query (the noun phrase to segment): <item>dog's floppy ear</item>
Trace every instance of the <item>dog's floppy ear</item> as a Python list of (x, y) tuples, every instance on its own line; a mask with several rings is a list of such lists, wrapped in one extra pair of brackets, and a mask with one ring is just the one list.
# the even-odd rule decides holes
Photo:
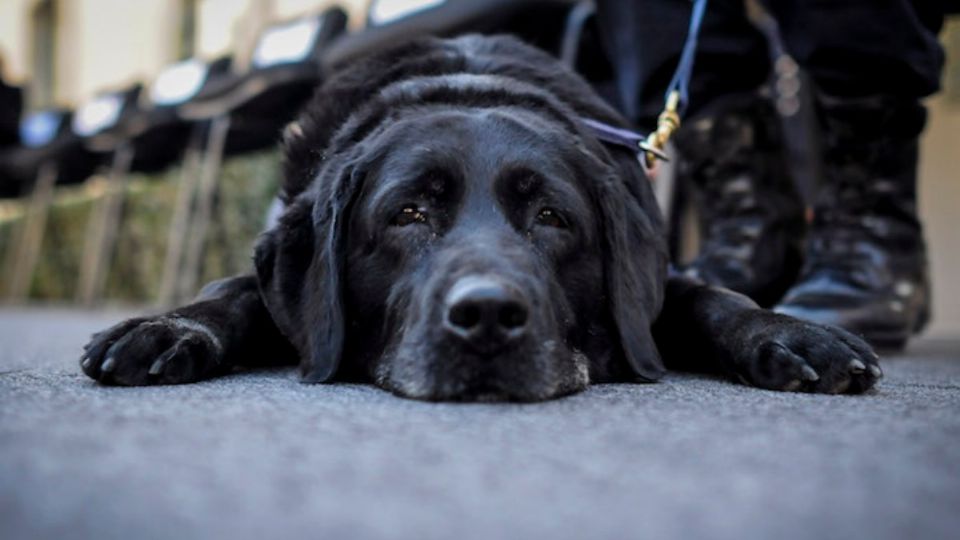
[(625, 358), (636, 375), (647, 381), (658, 381), (665, 371), (651, 332), (651, 326), (659, 314), (662, 305), (668, 259), (659, 211), (651, 190), (638, 164), (618, 163), (611, 175), (600, 181), (595, 200), (600, 214), (605, 246), (605, 286), (612, 316), (616, 324)]
[(262, 297), (278, 328), (299, 352), (302, 381), (312, 383), (330, 381), (336, 374), (343, 348), (345, 331), (345, 318), (342, 300), (342, 280), (345, 252), (345, 225), (357, 188), (350, 167), (343, 167), (327, 179), (318, 180), (319, 189), (306, 191), (292, 201), (276, 226), (262, 236), (256, 248), (255, 261)]

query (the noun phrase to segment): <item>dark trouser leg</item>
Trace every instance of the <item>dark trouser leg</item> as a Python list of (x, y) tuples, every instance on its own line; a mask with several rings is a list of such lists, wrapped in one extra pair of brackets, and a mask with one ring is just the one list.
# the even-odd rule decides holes
[(839, 97), (861, 97), (875, 95), (888, 95), (913, 98), (925, 97), (939, 90), (944, 53), (936, 37), (943, 23), (942, 7), (936, 2), (921, 0), (848, 0), (840, 2), (805, 0), (785, 0), (768, 3), (779, 21), (786, 45), (790, 52), (811, 75), (822, 92)]
[[(811, 73), (821, 90), (838, 96), (862, 96), (876, 94), (922, 97), (938, 91), (944, 53), (936, 38), (944, 19), (940, 3), (921, 0), (778, 0), (765, 2), (777, 18), (789, 52)], [(663, 95), (676, 67), (689, 23), (691, 4), (688, 0), (645, 0), (641, 2), (617, 0), (598, 0), (598, 19), (604, 48), (614, 68), (619, 97), (617, 106), (629, 119), (650, 128), (663, 105)], [(750, 91), (764, 83), (770, 70), (765, 39), (746, 19), (742, 0), (710, 0), (702, 26), (691, 87), (689, 115), (694, 116), (717, 98)]]

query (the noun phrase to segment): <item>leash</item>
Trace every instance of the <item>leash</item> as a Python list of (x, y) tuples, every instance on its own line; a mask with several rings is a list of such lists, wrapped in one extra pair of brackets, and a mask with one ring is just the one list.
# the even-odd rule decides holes
[(688, 32), (677, 67), (666, 91), (664, 107), (658, 117), (656, 130), (647, 136), (628, 130), (608, 125), (595, 120), (583, 118), (583, 122), (594, 134), (600, 140), (608, 143), (626, 147), (637, 153), (640, 160), (649, 173), (656, 165), (658, 160), (669, 161), (665, 151), (666, 144), (681, 125), (681, 117), (686, 110), (689, 98), (689, 83), (692, 75), (698, 38), (708, 0), (694, 0)]
[(652, 169), (656, 164), (656, 159), (663, 159), (661, 155), (673, 134), (681, 125), (680, 117), (685, 113), (689, 99), (689, 83), (692, 75), (698, 38), (707, 5), (707, 0), (694, 0), (688, 32), (677, 68), (665, 94), (665, 104), (664, 108), (658, 117), (656, 130), (648, 136), (641, 148), (644, 152), (644, 163), (648, 169)]
[[(812, 219), (812, 205), (821, 175), (819, 134), (810, 82), (785, 48), (778, 23), (761, 0), (743, 0), (748, 21), (766, 38), (771, 63), (773, 100), (781, 125), (785, 150), (795, 188), (807, 208), (807, 220)], [(689, 85), (693, 70), (698, 39), (708, 0), (694, 0), (688, 32), (678, 65), (666, 91), (664, 108), (658, 116), (656, 130), (647, 136), (587, 118), (580, 119), (600, 141), (630, 149), (637, 154), (649, 177), (653, 179), (653, 171), (658, 161), (669, 161), (664, 151), (667, 143), (680, 126), (689, 101)]]

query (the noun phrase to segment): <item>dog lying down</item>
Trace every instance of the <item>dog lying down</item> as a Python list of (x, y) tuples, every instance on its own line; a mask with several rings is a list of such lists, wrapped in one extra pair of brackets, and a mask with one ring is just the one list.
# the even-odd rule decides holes
[(582, 390), (592, 382), (655, 382), (669, 369), (730, 374), (744, 383), (774, 390), (856, 394), (870, 389), (882, 375), (875, 354), (863, 340), (840, 329), (808, 323), (763, 310), (746, 297), (669, 273), (662, 219), (634, 150), (602, 143), (586, 124), (590, 121), (616, 126), (627, 124), (580, 79), (544, 53), (510, 38), (468, 36), (450, 40), (421, 39), (334, 72), (284, 136), (283, 215), (256, 244), (255, 273), (209, 283), (193, 303), (159, 316), (130, 319), (92, 337), (80, 362), (85, 373), (102, 383), (124, 385), (188, 383), (229, 373), (236, 368), (299, 363), (303, 382), (369, 381), (404, 397), (432, 400), (543, 400)]

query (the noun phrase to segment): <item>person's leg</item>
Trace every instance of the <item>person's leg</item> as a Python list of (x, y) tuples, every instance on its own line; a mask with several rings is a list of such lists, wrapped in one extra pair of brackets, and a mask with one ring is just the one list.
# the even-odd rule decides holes
[(768, 3), (778, 21), (789, 52), (811, 74), (820, 90), (832, 96), (857, 98), (872, 95), (888, 95), (916, 99), (931, 95), (939, 90), (944, 53), (937, 37), (943, 22), (942, 6), (937, 2), (918, 0), (848, 0), (841, 2), (810, 0), (783, 0)]
[(942, 23), (942, 14), (906, 0), (862, 0), (858, 2), (797, 2), (777, 3), (776, 10), (789, 48), (817, 83), (824, 152), (823, 173), (801, 277), (776, 309), (780, 312), (812, 320), (840, 325), (881, 346), (898, 347), (925, 324), (930, 309), (925, 247), (916, 204), (918, 138), (925, 124), (926, 112), (919, 99), (938, 90), (943, 54), (935, 36)]
[[(685, 270), (699, 279), (744, 293), (763, 305), (773, 305), (793, 282), (799, 269), (803, 224), (802, 211), (786, 170), (778, 121), (769, 100), (757, 91), (769, 77), (770, 65), (765, 38), (747, 21), (742, 0), (712, 0), (708, 6), (700, 33), (690, 91), (689, 106), (675, 140), (678, 152), (678, 181), (696, 187), (701, 219), (701, 248), (698, 256)], [(598, 13), (602, 31), (617, 78), (621, 111), (646, 129), (652, 129), (664, 102), (664, 93), (675, 69), (688, 27), (692, 4), (685, 0), (659, 0), (639, 2), (598, 1)]]

